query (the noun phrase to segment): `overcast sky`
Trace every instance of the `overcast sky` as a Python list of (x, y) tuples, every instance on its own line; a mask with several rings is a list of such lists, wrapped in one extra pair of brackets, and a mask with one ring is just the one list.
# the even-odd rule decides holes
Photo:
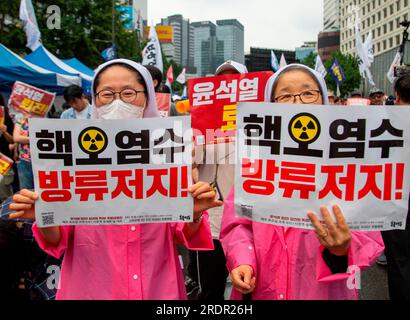
[(148, 22), (159, 23), (161, 18), (175, 14), (181, 14), (192, 22), (208, 20), (215, 22), (220, 19), (236, 18), (245, 26), (245, 52), (249, 52), (250, 46), (293, 50), (305, 41), (317, 41), (317, 35), (323, 28), (323, 0), (148, 0)]

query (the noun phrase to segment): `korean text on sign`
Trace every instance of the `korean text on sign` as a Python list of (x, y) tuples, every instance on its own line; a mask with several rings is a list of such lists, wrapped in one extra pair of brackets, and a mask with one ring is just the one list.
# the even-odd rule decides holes
[(264, 100), (264, 90), (267, 82), (272, 73), (270, 72), (261, 72), (238, 75), (229, 75), (188, 80), (189, 99), (191, 107), (192, 123), (195, 139), (197, 145), (206, 144), (226, 143), (234, 140), (236, 124), (236, 106), (237, 102), (255, 102)]
[(35, 209), (39, 226), (102, 224), (126, 224), (186, 221), (192, 221), (193, 201), (187, 190), (191, 182), (192, 136), (189, 117), (180, 117), (176, 120), (163, 118), (130, 120), (115, 120), (107, 121), (30, 119), (30, 139), (35, 185), (40, 197)]
[(21, 82), (16, 81), (13, 86), (12, 93), (9, 100), (9, 106), (13, 108), (16, 112), (20, 112), (29, 114), (35, 117), (45, 117), (49, 109), (52, 105), (55, 98), (55, 94), (32, 86)]
[(238, 145), (235, 192), (235, 202), (237, 214), (256, 221), (286, 226), (305, 228), (312, 227), (307, 215), (308, 211), (318, 212), (321, 205), (339, 204), (352, 230), (379, 230), (404, 229), (408, 210), (409, 188), (410, 134), (406, 122), (410, 114), (410, 108), (378, 107), (367, 107), (363, 106), (351, 107), (263, 104), (244, 103), (238, 106), (238, 129), (237, 133)]

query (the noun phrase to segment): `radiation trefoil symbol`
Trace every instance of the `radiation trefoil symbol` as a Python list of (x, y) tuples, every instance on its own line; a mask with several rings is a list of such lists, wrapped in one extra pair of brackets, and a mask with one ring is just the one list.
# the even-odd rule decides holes
[(108, 144), (107, 136), (105, 132), (99, 128), (95, 127), (88, 127), (81, 132), (78, 139), (80, 148), (87, 154), (99, 154), (103, 152), (106, 148)]
[(320, 130), (321, 130), (319, 121), (316, 117), (308, 113), (302, 113), (293, 117), (289, 124), (289, 133), (291, 137), (296, 143), (301, 144), (310, 144), (317, 140), (320, 135)]

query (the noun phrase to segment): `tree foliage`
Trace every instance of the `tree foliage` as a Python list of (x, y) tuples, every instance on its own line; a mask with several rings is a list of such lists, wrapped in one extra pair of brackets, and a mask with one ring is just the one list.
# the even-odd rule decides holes
[[(356, 89), (360, 87), (361, 82), (361, 78), (359, 70), (359, 62), (357, 58), (350, 54), (344, 54), (340, 52), (336, 51), (331, 54), (331, 58), (324, 62), (325, 70), (329, 70), (335, 58), (337, 59), (344, 73), (346, 79), (345, 80), (340, 87), (341, 96), (346, 97), (352, 92)], [(314, 68), (317, 54), (312, 53), (304, 59), (301, 63), (306, 65), (310, 67), (310, 68)], [(336, 93), (337, 88), (336, 83), (333, 78), (328, 72), (325, 78), (328, 88)]]
[[(106, 0), (64, 0), (33, 0), (33, 5), (35, 9), (37, 20), (42, 36), (42, 41), (45, 47), (60, 58), (70, 58), (75, 57), (90, 67), (95, 69), (102, 61), (101, 52), (112, 44), (112, 0)], [(29, 49), (25, 47), (26, 37), (19, 19), (19, 10), (20, 0), (1, 1), (0, 8), (0, 42), (17, 53), (30, 53)], [(115, 42), (117, 46), (119, 57), (131, 59), (140, 62), (142, 46), (139, 38), (138, 31), (129, 31), (125, 29), (121, 20), (121, 13), (115, 9), (114, 13), (115, 29)], [(61, 14), (61, 29), (50, 29), (46, 24), (53, 18), (47, 12), (47, 8), (52, 5), (59, 6)], [(4, 27), (5, 15), (13, 18), (13, 24)], [(121, 1), (115, 0), (115, 5), (119, 5)]]

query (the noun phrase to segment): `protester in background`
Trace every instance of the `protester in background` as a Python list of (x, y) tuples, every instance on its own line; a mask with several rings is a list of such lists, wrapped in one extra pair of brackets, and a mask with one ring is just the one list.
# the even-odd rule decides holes
[(72, 107), (68, 104), (70, 103), (64, 102), (62, 106), (62, 108), (63, 112), (71, 108)]
[[(13, 156), (9, 146), (14, 143), (13, 138), (13, 131), (14, 125), (9, 113), (8, 107), (6, 105), (3, 97), (0, 93), (0, 105), (4, 110), (4, 123), (0, 125), (0, 153), (4, 155), (13, 160)], [(2, 202), (13, 194), (12, 186), (14, 179), (14, 173), (13, 168), (12, 167), (0, 181), (0, 203)]]
[[(10, 300), (22, 298), (20, 294), (19, 286), (20, 280), (23, 276), (24, 264), (24, 245), (22, 231), (15, 222), (11, 222), (0, 218), (0, 255), (1, 259), (0, 266), (0, 300)], [(0, 152), (11, 159), (13, 159), (13, 155), (10, 146), (13, 142), (13, 129), (14, 125), (9, 113), (8, 108), (2, 95), (0, 93), (0, 107), (4, 108), (4, 124), (0, 124)], [(13, 194), (12, 185), (14, 178), (14, 172), (12, 167), (7, 174), (0, 180), (0, 204)]]
[(328, 93), (329, 105), (336, 105), (336, 98), (334, 94), (334, 92), (329, 90)]
[(360, 91), (358, 90), (356, 90), (351, 93), (351, 98), (362, 98), (362, 95)]
[[(385, 244), (385, 254), (387, 261), (388, 282), (390, 299), (393, 300), (410, 300), (410, 210), (407, 215), (407, 221), (405, 230), (395, 230), (382, 232), (383, 239)], [(405, 105), (410, 106), (410, 75), (399, 78), (395, 83), (396, 105), (399, 107)]]
[(14, 126), (13, 137), (14, 142), (18, 144), (18, 157), (17, 166), (20, 188), (23, 189), (34, 189), (34, 179), (32, 169), (29, 140), (29, 131), (28, 120), (30, 115), (25, 113), (19, 116)]
[(340, 98), (339, 104), (343, 106), (346, 106), (347, 104), (347, 99), (345, 98)]
[(162, 93), (166, 93), (171, 94), (171, 89), (168, 85), (164, 85), (161, 89), (160, 93), (161, 92)]
[(375, 87), (370, 92), (369, 97), (370, 101), (370, 105), (384, 105), (385, 101), (385, 95), (383, 91)]
[(234, 74), (241, 74), (248, 73), (247, 67), (244, 65), (240, 63), (230, 60), (228, 60), (222, 64), (216, 69), (215, 76), (225, 75)]
[[(32, 223), (26, 222), (22, 225), (25, 244), (26, 263), (25, 268), (26, 273), (25, 280), (25, 286), (30, 300), (51, 300), (55, 298), (56, 288), (51, 289), (47, 287), (47, 278), (50, 276), (47, 270), (48, 266), (53, 265), (59, 267), (60, 261), (51, 257), (41, 250), (38, 245), (34, 240), (32, 229)], [(30, 189), (34, 189), (34, 180), (32, 168), (29, 140), (29, 129), (28, 124), (29, 114), (24, 114), (19, 116), (14, 128), (13, 137), (14, 141), (18, 144), (18, 157), (17, 166), (20, 188), (25, 190)]]
[(334, 104), (337, 105), (342, 105), (341, 100), (340, 98), (336, 96), (334, 99)]
[[(206, 209), (223, 204), (215, 199), (215, 193), (208, 183), (198, 182), (188, 189), (194, 199), (193, 223), (159, 223), (136, 225), (106, 226), (74, 226), (39, 228), (35, 223), (33, 229), (35, 237), (41, 248), (54, 257), (59, 258), (64, 254), (60, 280), (60, 289), (57, 295), (57, 299), (96, 299), (109, 300), (136, 299), (163, 300), (186, 299), (186, 294), (180, 262), (176, 250), (176, 243), (184, 244), (194, 250), (208, 250), (213, 248)], [(159, 117), (155, 99), (155, 94), (152, 79), (147, 69), (132, 61), (124, 59), (116, 59), (101, 65), (96, 72), (92, 86), (93, 94), (93, 119), (134, 119), (138, 127), (138, 119)], [(23, 189), (20, 194), (14, 196), (14, 202), (9, 207), (17, 212), (10, 217), (34, 219), (34, 203), (38, 198), (38, 194)]]
[(396, 96), (396, 105), (410, 105), (410, 75), (406, 75), (397, 79), (395, 83), (395, 87), (394, 88)]
[(385, 105), (395, 105), (395, 101), (396, 99), (395, 97), (390, 95), (386, 100)]
[[(226, 265), (226, 259), (219, 239), (220, 235), (221, 222), (223, 213), (223, 207), (216, 207), (209, 210), (212, 236), (215, 249), (212, 251), (194, 252), (190, 251), (189, 276), (187, 280), (187, 287), (192, 288), (198, 283), (200, 288), (198, 298), (202, 300), (224, 300), (224, 295), (227, 278), (229, 274)], [(216, 144), (198, 148), (197, 155), (199, 180), (210, 182), (217, 192), (220, 201), (226, 198), (234, 183), (235, 169), (234, 161), (235, 147), (235, 142), (224, 144)], [(247, 73), (247, 67), (237, 62), (228, 60), (216, 69), (215, 76)]]
[(92, 110), (91, 106), (87, 97), (84, 93), (83, 89), (79, 86), (75, 85), (70, 85), (64, 89), (64, 93), (63, 93), (65, 101), (70, 107), (70, 108), (64, 111), (61, 115), (61, 119), (90, 119)]
[[(321, 224), (315, 213), (307, 213), (315, 230), (307, 230), (259, 223), (235, 216), (233, 189), (225, 201), (225, 209), (222, 222), (221, 239), (234, 288), (231, 298), (240, 299), (242, 294), (252, 293), (252, 299), (293, 300), (312, 300), (357, 299), (357, 290), (348, 288), (347, 281), (352, 274), (347, 273), (348, 266), (355, 265), (362, 270), (372, 264), (383, 249), (383, 243), (380, 232), (351, 232), (339, 207), (335, 205), (332, 207), (337, 223), (334, 220), (326, 207), (319, 208), (326, 224)], [(327, 89), (322, 75), (303, 65), (293, 64), (285, 67), (272, 76), (265, 89), (265, 101), (270, 102), (293, 104), (328, 104)]]
[(163, 76), (161, 70), (160, 71), (157, 67), (150, 65), (145, 65), (145, 68), (149, 71), (152, 78), (155, 92), (161, 92), (161, 85), (163, 80)]

